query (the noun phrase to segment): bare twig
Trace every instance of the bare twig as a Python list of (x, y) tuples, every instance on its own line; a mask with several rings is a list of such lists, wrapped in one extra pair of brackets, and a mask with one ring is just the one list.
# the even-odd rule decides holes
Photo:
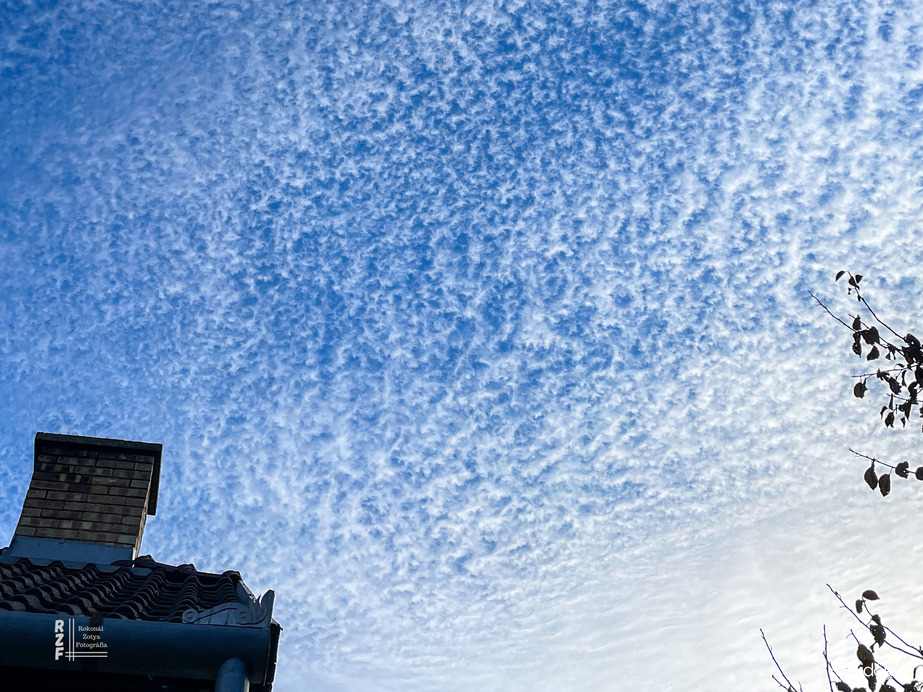
[[(899, 334), (879, 317), (862, 294), (859, 285), (859, 281), (855, 281), (855, 276), (850, 272), (845, 272), (849, 277), (849, 286), (855, 291), (858, 301), (864, 304), (866, 308), (875, 320), (899, 339), (903, 341), (903, 336)], [(842, 273), (837, 276), (838, 280), (842, 274)]]
[[(826, 666), (826, 670), (830, 692), (834, 692), (833, 687), (833, 683), (830, 674), (832, 667), (828, 655), (828, 642), (826, 632), (826, 625), (823, 626), (824, 648), (824, 658)], [(838, 679), (842, 680), (838, 674), (834, 671), (838, 678)]]
[(878, 316), (864, 297), (860, 292), (857, 285), (856, 292), (859, 300), (863, 303), (875, 320), (902, 341), (904, 340), (904, 337), (898, 333), (886, 323)]
[(809, 295), (833, 318), (844, 326), (853, 331), (852, 326), (848, 324), (830, 310), (813, 292), (809, 291)]
[(763, 630), (760, 627), (760, 632), (763, 640), (768, 650), (771, 657), (783, 679), (784, 679), (788, 686), (783, 685), (773, 674), (773, 678), (783, 689), (794, 691), (795, 687), (787, 677), (776, 658), (774, 654)]
[(851, 377), (856, 378), (866, 378), (877, 377), (879, 373), (903, 372), (909, 370), (909, 366), (905, 365), (898, 365), (896, 367), (884, 370), (880, 370), (873, 373), (864, 373), (855, 375), (851, 375)]
[(880, 465), (893, 469), (895, 469), (895, 466), (882, 461), (864, 454), (858, 452), (852, 448), (848, 448), (848, 450), (855, 455), (869, 460)]
[[(902, 342), (905, 342), (904, 337), (898, 333), (880, 318), (861, 293), (857, 285), (853, 284), (852, 287), (856, 292), (857, 298), (866, 308), (875, 320)], [(853, 327), (831, 311), (813, 292), (809, 291), (809, 295), (833, 318), (852, 331), (856, 331)], [(889, 345), (899, 350), (897, 346), (884, 339), (880, 339), (883, 344), (887, 346)]]
[(876, 664), (887, 673), (889, 679), (893, 680), (899, 685), (904, 686), (890, 671), (887, 667), (880, 663), (881, 662), (876, 661)]

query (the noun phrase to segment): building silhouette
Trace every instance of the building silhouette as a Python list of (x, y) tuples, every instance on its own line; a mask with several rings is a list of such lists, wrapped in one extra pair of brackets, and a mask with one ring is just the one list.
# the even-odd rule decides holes
[(0, 690), (60, 690), (64, 692), (131, 690), (167, 692), (271, 692), (281, 628), (272, 618), (273, 590), (257, 600), (234, 570), (215, 575), (199, 571), (192, 565), (170, 566), (138, 554), (146, 519), (157, 512), (162, 445), (156, 444), (40, 433), (35, 436), (33, 475), (11, 544), (0, 552)]

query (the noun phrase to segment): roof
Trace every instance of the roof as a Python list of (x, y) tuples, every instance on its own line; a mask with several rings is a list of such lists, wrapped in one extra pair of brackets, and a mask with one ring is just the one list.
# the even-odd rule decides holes
[(27, 558), (19, 558), (12, 562), (0, 561), (0, 609), (25, 612), (105, 617), (119, 619), (176, 622), (191, 621), (193, 614), (185, 615), (191, 610), (198, 614), (224, 604), (250, 605), (241, 599), (238, 587), (243, 585), (239, 573), (230, 570), (219, 575), (197, 571), (193, 565), (172, 566), (158, 563), (149, 556), (142, 556), (133, 561), (121, 561), (113, 565), (87, 564), (80, 566), (66, 566), (60, 560), (41, 565)]
[(157, 562), (150, 556), (137, 557), (146, 516), (156, 512), (162, 445), (142, 442), (36, 433), (33, 475), (12, 545), (0, 551), (0, 677), (10, 689), (49, 689), (63, 684), (76, 691), (113, 692), (130, 689), (178, 692), (206, 692), (213, 687), (271, 692), (281, 628), (272, 618), (274, 593), (270, 590), (257, 600), (234, 570), (218, 574), (202, 572), (190, 564), (174, 566)]
[[(103, 625), (110, 639), (111, 659), (94, 661), (94, 669), (101, 674), (139, 672), (130, 663), (129, 645), (140, 636), (145, 642), (142, 660), (160, 660), (151, 672), (166, 675), (162, 656), (148, 655), (148, 636), (168, 642), (166, 658), (174, 657), (178, 637), (189, 642), (201, 642), (205, 655), (196, 659), (196, 677), (201, 677), (229, 656), (221, 651), (255, 651), (256, 662), (249, 661), (262, 684), (251, 685), (251, 690), (270, 692), (274, 674), (281, 628), (272, 618), (273, 591), (256, 600), (235, 570), (217, 574), (200, 572), (191, 564), (176, 566), (158, 563), (149, 556), (107, 564), (47, 560), (11, 555), (8, 549), (0, 551), (0, 617), (5, 627), (15, 625), (22, 630), (13, 638), (0, 636), (5, 648), (14, 650), (24, 637), (37, 633), (39, 645), (23, 645), (25, 653), (37, 656), (35, 661), (18, 663), (15, 655), (0, 656), (0, 669), (18, 665), (52, 667), (52, 658), (45, 654), (48, 618), (64, 615), (80, 619), (89, 618), (89, 625)], [(187, 663), (179, 660), (171, 669), (173, 677), (186, 677)], [(187, 689), (172, 683), (162, 689)], [(215, 651), (217, 658), (198, 665)], [(265, 642), (254, 647), (239, 642)], [(23, 669), (24, 680), (32, 675)], [(90, 688), (96, 678), (87, 678)]]

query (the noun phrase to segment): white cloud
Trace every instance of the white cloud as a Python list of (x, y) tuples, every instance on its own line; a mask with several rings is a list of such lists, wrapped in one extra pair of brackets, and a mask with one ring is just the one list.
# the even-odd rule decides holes
[(325, 690), (617, 689), (667, 676), (666, 687), (771, 685), (756, 628), (762, 624), (796, 675), (817, 681), (816, 624), (835, 609), (822, 585), (835, 580), (845, 595), (873, 580), (902, 604), (912, 580), (913, 539), (892, 527), (908, 515), (913, 488), (898, 487), (886, 504), (861, 491), (846, 445), (898, 456), (915, 450), (913, 434), (885, 436), (873, 425), (874, 405), (849, 399), (848, 341), (806, 295), (813, 288), (842, 312), (853, 309), (829, 282), (840, 267), (865, 272), (872, 296), (906, 329), (920, 312), (915, 229), (920, 220), (917, 9), (843, 3), (798, 7), (648, 6), (548, 7), (357, 4), (348, 14), (324, 8), (178, 9), (169, 16), (89, 9), (92, 31), (71, 31), (81, 19), (66, 8), (10, 22), (2, 56), (22, 87), (4, 98), (11, 116), (0, 140), (8, 192), (1, 207), (0, 376), (12, 402), (0, 437), (8, 451), (0, 529), (11, 535), (28, 476), (29, 442), (36, 429), (164, 442), (161, 508), (144, 544), (156, 557), (212, 570), (239, 569), (254, 591), (276, 588), (283, 633), (278, 690), (297, 689), (302, 678)]

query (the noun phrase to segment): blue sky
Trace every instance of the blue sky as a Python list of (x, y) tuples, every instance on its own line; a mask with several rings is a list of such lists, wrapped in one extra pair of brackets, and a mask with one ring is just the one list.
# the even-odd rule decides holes
[(842, 267), (866, 274), (871, 294), (910, 330), (920, 312), (923, 8), (904, 2), (574, 2), (120, 3), (8, 2), (0, 12), (0, 382), (8, 403), (0, 422), (0, 543), (12, 535), (30, 475), (35, 430), (162, 442), (165, 449), (158, 516), (148, 523), (142, 550), (161, 561), (240, 571), (254, 592), (274, 588), (283, 635), (276, 689), (330, 691), (605, 690), (775, 687), (757, 628), (764, 627), (794, 676), (818, 688), (826, 681), (819, 653), (821, 623), (842, 627), (845, 656), (848, 625), (823, 586), (885, 592), (896, 602), (923, 605), (912, 589), (919, 549), (911, 534), (916, 488), (898, 485), (886, 504), (862, 489), (849, 444), (880, 456), (915, 454), (920, 432), (883, 433), (874, 422), (875, 404), (851, 400), (849, 340), (807, 297), (812, 288), (842, 312), (854, 309), (831, 280)]

